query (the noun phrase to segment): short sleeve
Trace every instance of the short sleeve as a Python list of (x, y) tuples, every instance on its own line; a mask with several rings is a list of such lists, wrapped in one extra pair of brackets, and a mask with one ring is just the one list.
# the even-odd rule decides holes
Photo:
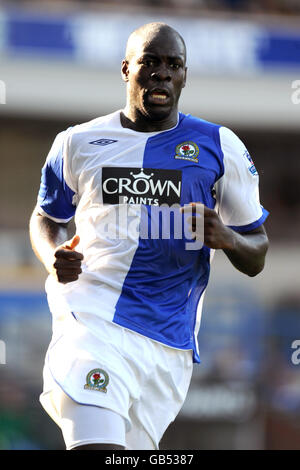
[(57, 135), (54, 141), (41, 172), (41, 180), (38, 198), (38, 209), (40, 213), (57, 222), (65, 223), (72, 219), (75, 213), (76, 205), (73, 204), (75, 193), (67, 184), (64, 177), (63, 145), (67, 132), (65, 131)]
[(220, 127), (220, 144), (223, 155), (224, 171), (223, 175), (217, 182), (215, 186), (217, 205), (217, 210), (224, 224), (239, 232), (244, 232), (252, 230), (263, 224), (269, 213), (260, 205), (259, 190), (259, 177), (253, 161), (247, 149), (243, 143), (231, 130), (224, 127)]

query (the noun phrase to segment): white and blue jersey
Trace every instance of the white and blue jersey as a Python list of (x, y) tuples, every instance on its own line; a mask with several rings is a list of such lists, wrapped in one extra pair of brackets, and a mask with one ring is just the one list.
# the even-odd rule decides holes
[[(223, 223), (240, 232), (250, 231), (263, 223), (268, 213), (259, 203), (258, 176), (254, 164), (244, 145), (233, 132), (226, 128), (179, 112), (178, 124), (173, 128), (165, 131), (146, 133), (123, 128), (120, 122), (120, 111), (68, 129), (56, 137), (43, 168), (38, 203), (40, 213), (58, 222), (67, 222), (75, 215), (76, 232), (80, 237), (80, 245), (77, 249), (83, 253), (82, 273), (77, 281), (63, 285), (49, 275), (46, 286), (50, 310), (67, 314), (72, 313), (89, 328), (96, 331), (99, 317), (115, 323), (173, 348), (194, 350), (194, 362), (200, 362), (197, 339), (200, 323), (203, 296), (209, 279), (211, 250), (205, 246), (200, 249), (186, 249), (186, 236), (175, 236), (174, 225), (170, 224), (168, 237), (163, 233), (162, 226), (165, 219), (170, 216), (170, 207), (184, 206), (192, 202), (200, 202), (217, 211)], [(158, 215), (155, 223), (152, 218), (153, 213)]]

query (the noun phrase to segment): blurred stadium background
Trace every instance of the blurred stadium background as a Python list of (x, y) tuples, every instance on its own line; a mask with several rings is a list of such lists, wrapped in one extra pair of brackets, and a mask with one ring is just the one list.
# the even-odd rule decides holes
[(45, 272), (31, 251), (28, 234), (28, 221), (36, 200), (41, 169), (55, 134), (69, 126), (115, 110), (125, 105), (125, 90), (119, 71), (127, 36), (137, 26), (150, 21), (164, 20), (176, 27), (186, 40), (188, 52), (189, 82), (182, 95), (181, 110), (229, 126), (243, 139), (254, 159), (260, 174), (261, 201), (271, 214), (266, 224), (271, 243), (265, 271), (256, 278), (247, 278), (233, 269), (222, 253), (217, 253), (213, 262), (210, 284), (205, 298), (200, 339), (202, 365), (196, 366), (188, 398), (175, 424), (171, 425), (162, 442), (164, 449), (300, 449), (300, 366), (292, 363), (292, 342), (300, 338), (300, 300), (299, 277), (300, 255), (300, 193), (299, 189), (300, 107), (296, 80), (300, 80), (300, 0), (149, 0), (65, 1), (55, 0), (23, 1), (0, 2), (0, 150), (1, 160), (0, 214), (0, 449), (64, 449), (62, 438), (37, 401), (42, 385), (42, 366), (51, 333), (51, 320), (44, 293)]

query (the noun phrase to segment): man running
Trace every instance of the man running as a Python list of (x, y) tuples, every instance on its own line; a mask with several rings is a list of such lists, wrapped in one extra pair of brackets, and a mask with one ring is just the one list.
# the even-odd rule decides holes
[[(178, 111), (179, 98), (186, 81), (186, 47), (183, 39), (173, 28), (163, 23), (150, 23), (133, 32), (128, 40), (125, 58), (122, 63), (122, 77), (127, 86), (126, 108), (63, 131), (56, 137), (43, 168), (38, 203), (31, 218), (30, 231), (33, 249), (50, 274), (46, 284), (49, 306), (53, 316), (53, 335), (47, 354), (44, 370), (44, 388), (40, 402), (62, 430), (67, 449), (157, 449), (164, 432), (180, 411), (188, 390), (194, 363), (200, 362), (197, 339), (204, 293), (208, 283), (211, 256), (215, 249), (223, 250), (234, 267), (250, 276), (256, 276), (263, 268), (269, 242), (263, 225), (268, 213), (259, 203), (257, 170), (245, 146), (231, 130)], [(176, 226), (185, 218), (194, 234), (189, 240), (183, 229), (178, 236)], [(75, 216), (76, 234), (68, 242), (68, 222)], [(168, 220), (171, 227), (166, 235), (163, 224)]]

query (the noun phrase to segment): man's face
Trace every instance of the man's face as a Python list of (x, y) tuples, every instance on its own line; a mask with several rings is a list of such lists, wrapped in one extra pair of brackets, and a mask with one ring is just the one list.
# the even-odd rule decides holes
[(159, 33), (151, 39), (138, 38), (134, 44), (134, 48), (128, 59), (122, 63), (122, 72), (123, 78), (128, 84), (127, 101), (127, 105), (132, 110), (136, 111), (146, 119), (159, 121), (177, 115), (178, 102), (182, 89), (185, 85), (186, 78), (185, 51), (183, 43), (177, 35), (169, 31), (164, 31)]

